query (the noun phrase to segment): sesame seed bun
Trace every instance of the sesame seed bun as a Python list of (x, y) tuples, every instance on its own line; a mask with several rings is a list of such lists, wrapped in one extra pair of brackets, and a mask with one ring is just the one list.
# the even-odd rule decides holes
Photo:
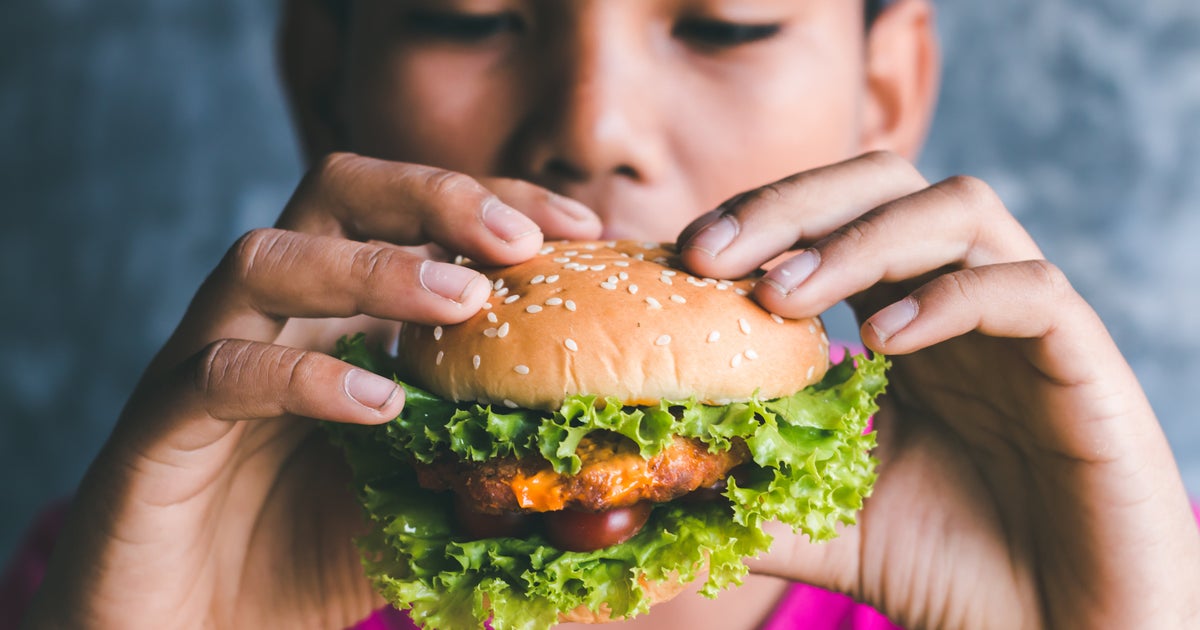
[(568, 395), (585, 394), (612, 396), (629, 405), (650, 405), (663, 399), (725, 404), (757, 395), (761, 400), (790, 395), (819, 380), (828, 368), (828, 340), (819, 319), (787, 320), (766, 311), (746, 295), (755, 279), (731, 281), (700, 278), (683, 271), (673, 245), (630, 242), (550, 242), (535, 258), (511, 267), (481, 270), (493, 281), (493, 292), (483, 310), (462, 324), (451, 326), (406, 325), (401, 333), (399, 358), (404, 369), (420, 384), (446, 399), (539, 409), (556, 409)]

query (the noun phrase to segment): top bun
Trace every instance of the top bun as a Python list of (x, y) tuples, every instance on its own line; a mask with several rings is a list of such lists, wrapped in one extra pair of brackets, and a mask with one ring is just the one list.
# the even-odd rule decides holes
[(536, 257), (515, 266), (482, 270), (493, 282), (493, 291), (484, 309), (463, 323), (450, 326), (405, 325), (399, 339), (399, 360), (411, 378), (445, 399), (539, 409), (557, 409), (565, 398), (579, 393), (613, 397), (628, 405), (650, 405), (664, 399), (726, 404), (756, 395), (762, 400), (790, 395), (821, 378), (828, 367), (828, 340), (819, 319), (786, 320), (763, 309), (746, 295), (755, 280), (730, 281), (696, 277), (682, 270), (673, 244), (610, 242), (549, 242)]

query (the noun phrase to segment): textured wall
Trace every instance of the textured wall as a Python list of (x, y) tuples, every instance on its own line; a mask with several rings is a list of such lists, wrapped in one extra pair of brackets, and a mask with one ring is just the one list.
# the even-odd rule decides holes
[[(231, 0), (83, 1), (77, 0), (8, 0), (0, 9), (0, 188), (4, 218), (0, 233), (0, 560), (7, 557), (21, 528), (39, 504), (70, 490), (103, 440), (140, 370), (177, 320), (196, 286), (238, 233), (270, 222), (294, 186), (300, 168), (272, 66), (274, 3)], [(989, 180), (1104, 317), (1145, 383), (1171, 438), (1192, 491), (1200, 494), (1200, 432), (1192, 399), (1200, 378), (1200, 245), (1200, 4), (1192, 0), (1011, 0), (1000, 3), (943, 3), (941, 10), (947, 61), (944, 96), (923, 166), (931, 178), (965, 171)]]

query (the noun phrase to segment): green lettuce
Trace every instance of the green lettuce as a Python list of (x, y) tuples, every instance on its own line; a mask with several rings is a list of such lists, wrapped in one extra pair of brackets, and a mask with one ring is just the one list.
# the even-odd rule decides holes
[[(837, 523), (852, 525), (875, 480), (874, 433), (866, 430), (885, 386), (885, 357), (848, 357), (830, 369), (822, 381), (788, 397), (715, 406), (689, 401), (664, 401), (653, 407), (625, 407), (612, 397), (572, 396), (553, 412), (453, 403), (399, 380), (408, 397), (401, 415), (383, 427), (328, 426), (354, 469), (356, 490), (375, 528), (359, 542), (367, 573), (383, 596), (431, 630), (482, 626), (490, 617), (493, 628), (549, 628), (565, 610), (606, 606), (614, 618), (633, 616), (649, 608), (638, 583), (679, 578), (690, 581), (709, 569), (701, 592), (712, 597), (747, 574), (744, 559), (765, 552), (772, 538), (760, 529), (764, 520), (778, 520), (818, 542), (835, 537)], [(715, 452), (728, 449), (735, 438), (745, 440), (755, 465), (740, 484), (731, 480), (725, 495), (730, 503), (656, 505), (643, 531), (625, 543), (587, 553), (557, 551), (539, 536), (464, 541), (453, 536), (452, 507), (445, 495), (420, 489), (406, 461), (429, 462), (448, 453), (473, 462), (506, 455), (521, 457), (539, 454), (559, 473), (574, 474), (581, 468), (575, 446), (592, 431), (616, 432), (635, 442), (645, 458), (656, 454), (676, 435), (697, 438)], [(362, 335), (339, 342), (338, 355), (354, 364), (390, 376), (387, 357), (366, 347)]]

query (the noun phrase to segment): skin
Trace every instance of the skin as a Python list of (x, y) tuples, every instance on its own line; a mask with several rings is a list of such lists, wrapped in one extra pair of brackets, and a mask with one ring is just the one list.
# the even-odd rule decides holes
[[(964, 176), (930, 184), (911, 166), (933, 108), (938, 66), (930, 5), (924, 0), (899, 0), (864, 37), (860, 6), (839, 0), (601, 0), (439, 2), (454, 11), (518, 16), (518, 23), (470, 43), (413, 26), (411, 1), (360, 0), (344, 25), (315, 0), (291, 0), (283, 26), (283, 72), (312, 168), (272, 229), (252, 231), (231, 247), (133, 394), (112, 437), (85, 478), (27, 627), (341, 627), (377, 607), (347, 540), (361, 528), (338, 457), (313, 431), (313, 418), (374, 425), (395, 417), (405, 401), (393, 385), (322, 354), (342, 332), (367, 329), (385, 340), (399, 321), (455, 323), (478, 311), (488, 288), (474, 273), (437, 261), (450, 252), (501, 265), (527, 259), (547, 237), (675, 239), (695, 273), (731, 278), (778, 259), (752, 296), (787, 318), (809, 316), (848, 298), (861, 319), (863, 343), (893, 357), (892, 389), (878, 417), (880, 480), (856, 527), (819, 547), (783, 531), (748, 586), (706, 605), (685, 594), (629, 625), (751, 627), (770, 609), (787, 578), (847, 592), (912, 628), (1185, 628), (1200, 622), (1200, 541), (1171, 452), (1141, 389), (1097, 317), (983, 182)], [(783, 24), (778, 35), (731, 46), (696, 35), (695, 19)]]

